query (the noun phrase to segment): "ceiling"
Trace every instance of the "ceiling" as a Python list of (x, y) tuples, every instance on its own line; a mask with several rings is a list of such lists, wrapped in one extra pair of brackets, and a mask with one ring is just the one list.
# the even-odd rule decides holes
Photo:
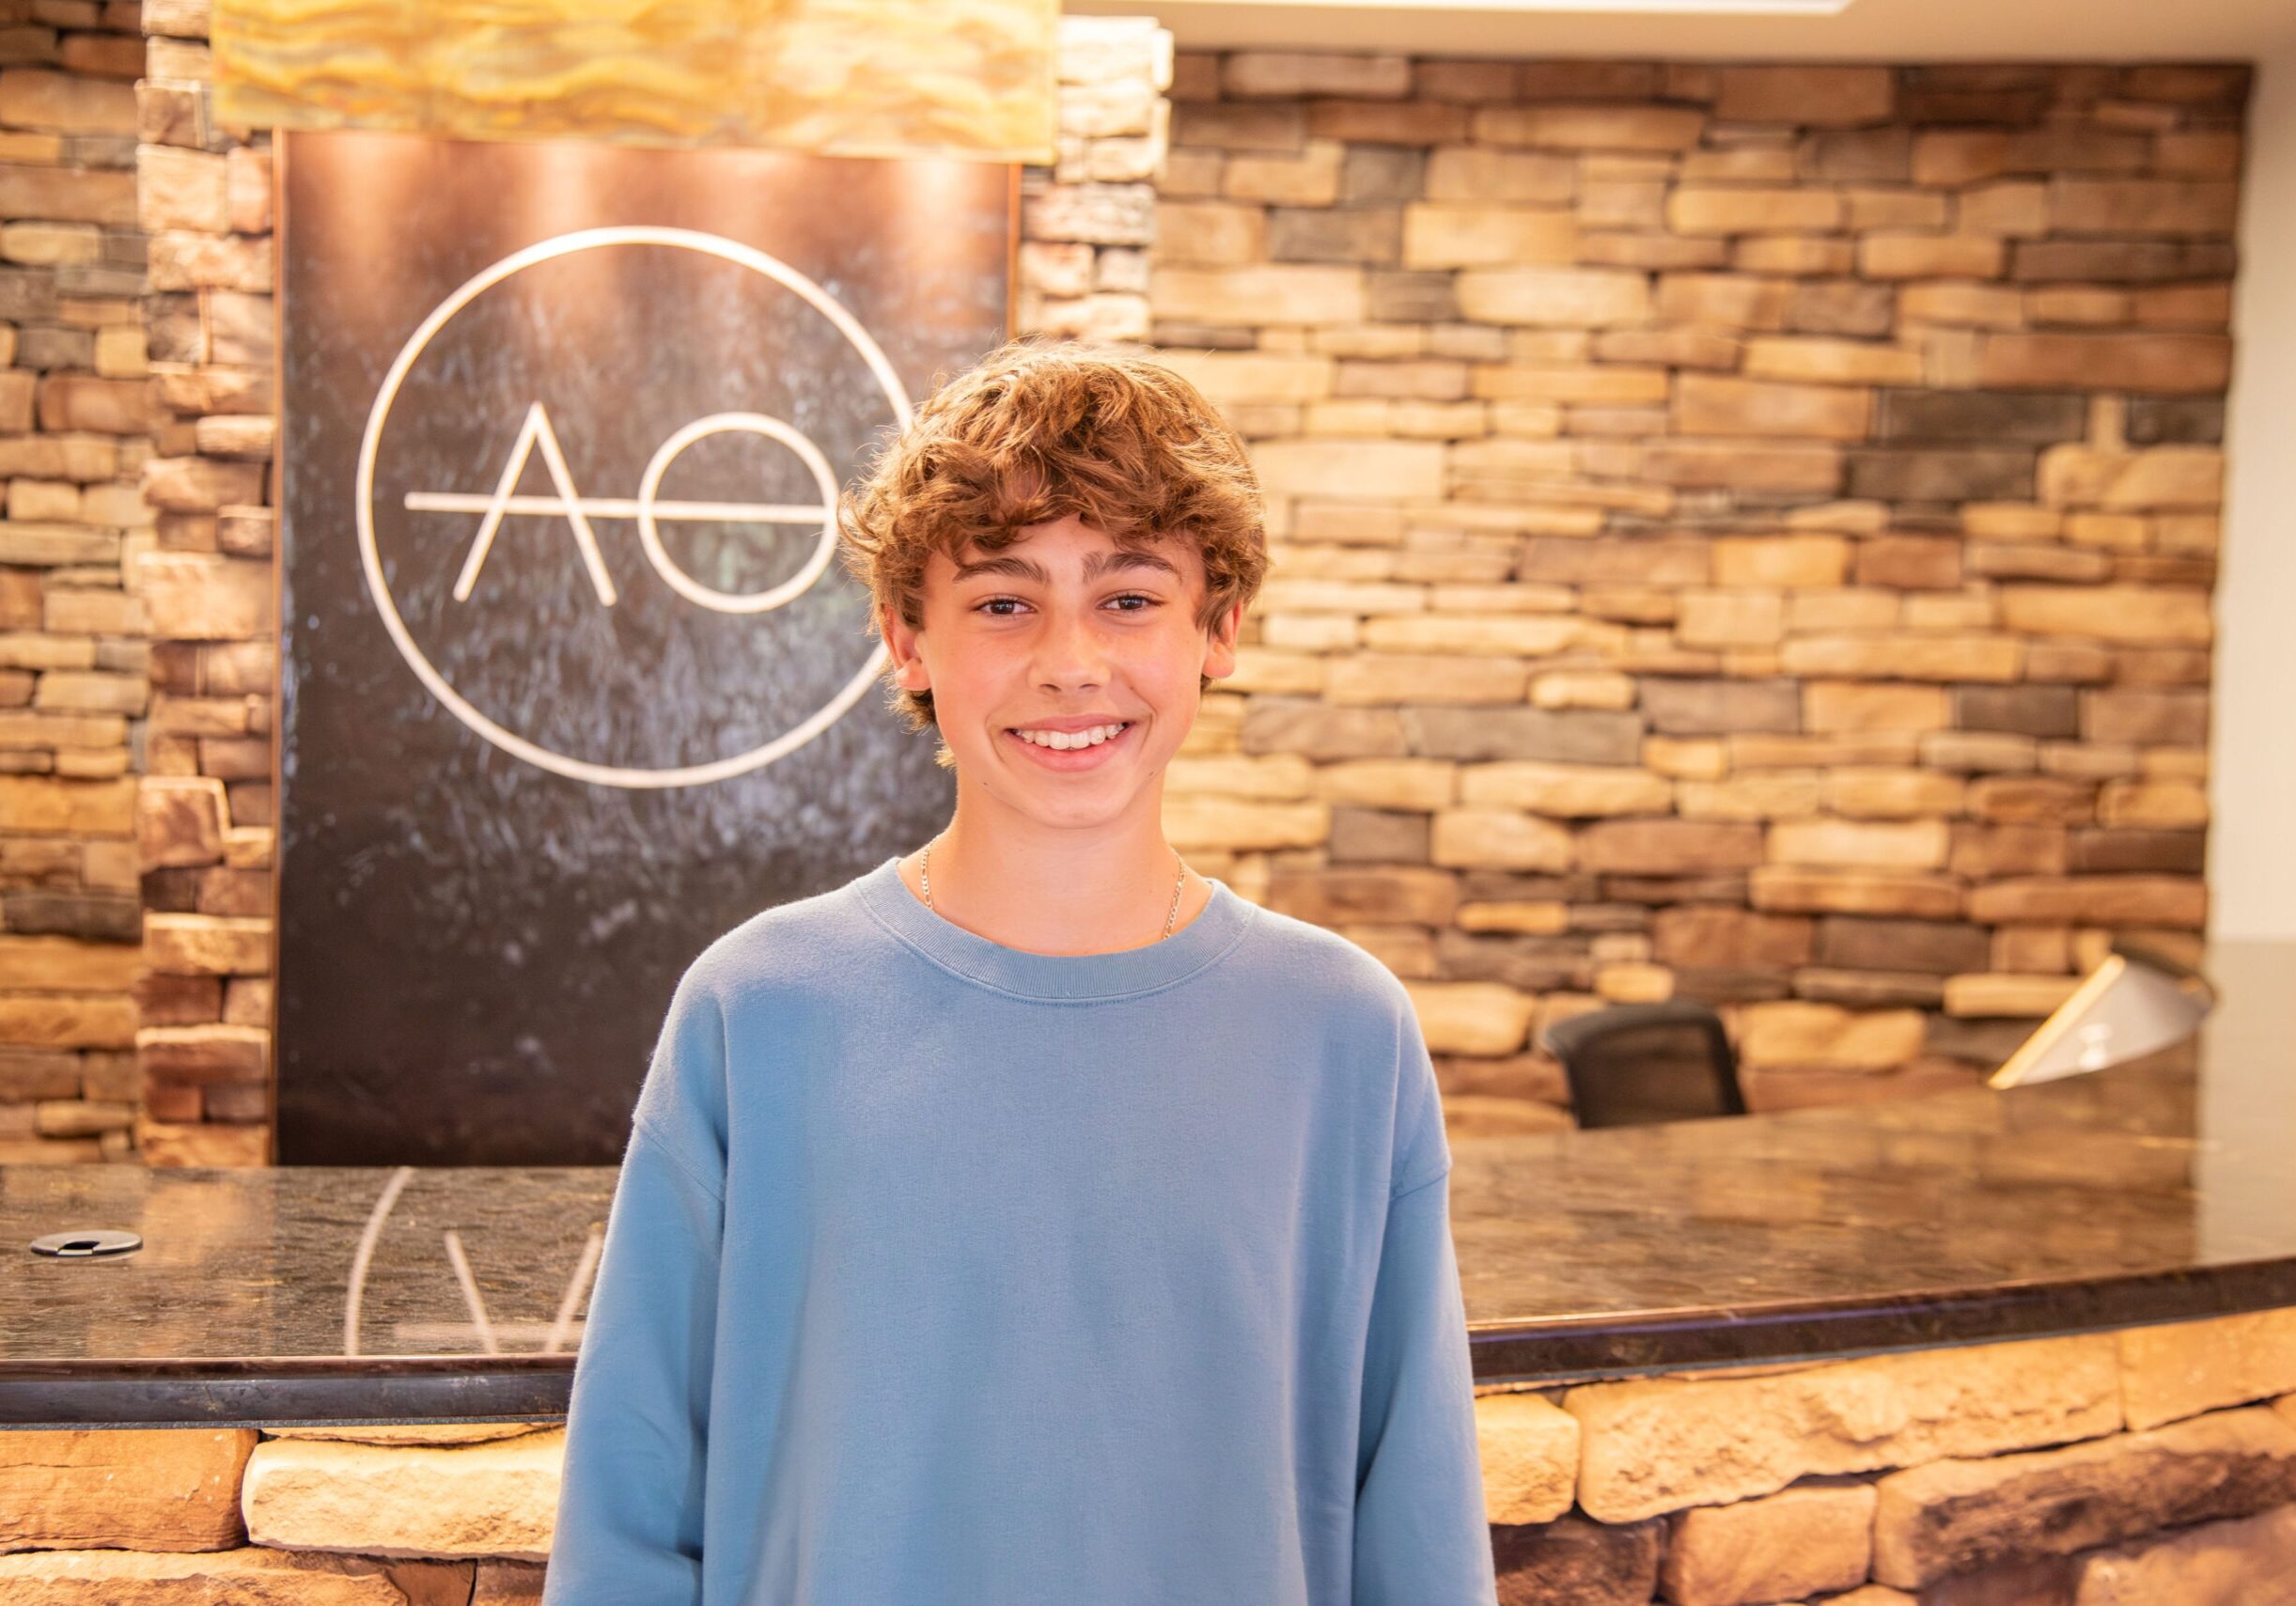
[(1179, 49), (1256, 47), (1327, 51), (1393, 51), (1423, 55), (1919, 62), (1956, 60), (2251, 60), (2296, 49), (2296, 0), (1852, 0), (1835, 15), (1720, 14), (1688, 0), (1670, 11), (1651, 8), (1669, 0), (1636, 0), (1639, 10), (1563, 9), (1487, 0), (1457, 4), (1364, 3), (1357, 0), (1064, 0), (1063, 10), (1079, 14), (1153, 16), (1172, 31)]

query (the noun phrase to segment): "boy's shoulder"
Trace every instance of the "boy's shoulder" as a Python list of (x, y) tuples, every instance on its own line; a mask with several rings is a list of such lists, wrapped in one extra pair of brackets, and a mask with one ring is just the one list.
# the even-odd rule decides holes
[(852, 982), (857, 950), (868, 944), (875, 928), (862, 899), (858, 877), (840, 885), (762, 908), (710, 940), (690, 962), (689, 975), (727, 997), (750, 994), (785, 986), (799, 991), (816, 983)]
[(715, 979), (748, 979), (813, 967), (813, 961), (836, 964), (830, 950), (847, 951), (876, 929), (860, 891), (866, 874), (844, 883), (767, 906), (715, 935), (694, 959), (695, 971), (707, 971)]
[(1383, 961), (1344, 934), (1261, 903), (1252, 911), (1249, 935), (1232, 958), (1247, 969), (1250, 984), (1270, 989), (1266, 996), (1286, 1010), (1310, 1009), (1372, 1015), (1383, 1020), (1398, 1013), (1409, 1014), (1414, 1006), (1404, 984)]

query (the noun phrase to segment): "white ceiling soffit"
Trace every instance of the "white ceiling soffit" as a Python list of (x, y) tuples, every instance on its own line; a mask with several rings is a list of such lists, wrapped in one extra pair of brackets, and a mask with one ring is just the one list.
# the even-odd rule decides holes
[(1172, 31), (1180, 49), (1261, 48), (1329, 51), (1390, 51), (1420, 55), (1916, 62), (1983, 60), (2249, 60), (2296, 47), (2296, 0), (1448, 0), (1438, 5), (1364, 0), (1065, 0), (1064, 10), (1079, 14), (1153, 16)]

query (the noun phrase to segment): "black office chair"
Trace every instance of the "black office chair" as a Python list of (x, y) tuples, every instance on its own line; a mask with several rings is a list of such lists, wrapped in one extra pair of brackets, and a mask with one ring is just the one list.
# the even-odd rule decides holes
[(1747, 1114), (1734, 1051), (1716, 1010), (1692, 999), (1677, 998), (1662, 1002), (1612, 1006), (1555, 1022), (1542, 1034), (1542, 1045), (1563, 1064), (1579, 1126), (1585, 1128), (1625, 1126)]

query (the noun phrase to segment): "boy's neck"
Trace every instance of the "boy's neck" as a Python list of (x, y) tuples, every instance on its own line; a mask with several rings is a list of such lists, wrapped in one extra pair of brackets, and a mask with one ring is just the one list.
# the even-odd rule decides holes
[(1093, 829), (1057, 830), (1017, 816), (991, 822), (967, 811), (961, 804), (948, 828), (899, 863), (903, 881), (923, 900), (929, 850), (930, 904), (936, 915), (1006, 946), (1047, 955), (1079, 955), (1128, 950), (1164, 939), (1167, 919), (1175, 935), (1210, 901), (1211, 885), (1183, 864), (1164, 836), (1155, 813)]

